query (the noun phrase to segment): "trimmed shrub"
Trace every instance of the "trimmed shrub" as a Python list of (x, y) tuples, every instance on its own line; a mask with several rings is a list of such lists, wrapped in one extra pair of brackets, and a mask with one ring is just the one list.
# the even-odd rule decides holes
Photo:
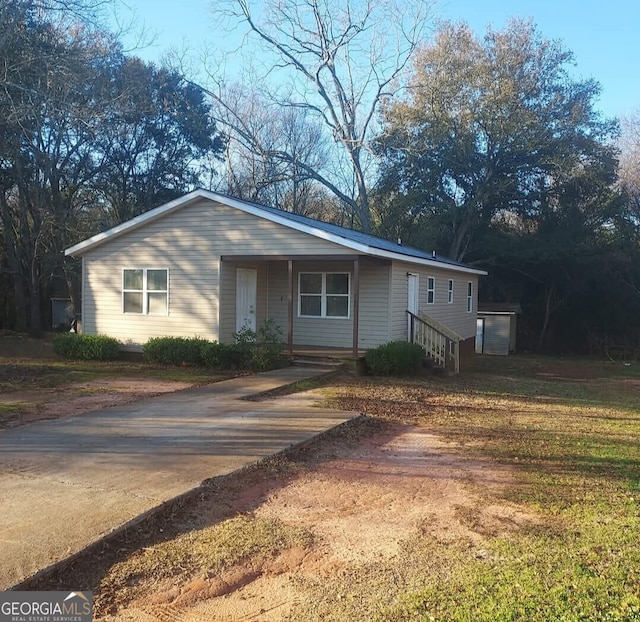
[(200, 346), (200, 359), (203, 366), (213, 368), (221, 367), (222, 362), (224, 358), (223, 349), (224, 351), (225, 346), (215, 341), (203, 341)]
[(166, 365), (196, 365), (216, 369), (252, 369), (262, 371), (276, 368), (283, 365), (281, 331), (272, 320), (266, 320), (257, 332), (245, 328), (234, 335), (236, 344), (224, 344), (199, 338), (167, 337), (151, 337), (143, 346), (143, 353), (146, 360), (151, 363)]
[(53, 342), (53, 348), (56, 353), (66, 358), (84, 360), (99, 360), (104, 361), (117, 360), (121, 355), (121, 344), (117, 339), (103, 335), (81, 335), (74, 333), (64, 333), (55, 336)]
[(143, 346), (143, 355), (148, 362), (157, 364), (181, 366), (182, 365), (190, 365), (199, 366), (203, 364), (201, 353), (204, 344), (208, 342), (197, 337), (190, 338), (178, 337), (152, 337)]
[(220, 369), (234, 369), (239, 368), (239, 362), (242, 363), (242, 357), (238, 353), (235, 345), (224, 344), (216, 342), (204, 341), (201, 346), (200, 354), (201, 354), (202, 365), (209, 368)]
[(365, 361), (370, 374), (379, 376), (400, 375), (408, 375), (417, 374), (421, 369), (423, 365), (424, 355), (424, 350), (420, 345), (411, 343), (404, 341), (393, 341), (368, 351), (365, 356)]

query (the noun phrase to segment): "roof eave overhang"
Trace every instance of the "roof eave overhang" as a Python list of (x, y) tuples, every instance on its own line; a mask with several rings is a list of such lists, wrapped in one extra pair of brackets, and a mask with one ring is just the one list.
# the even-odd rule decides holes
[(394, 260), (436, 268), (457, 272), (463, 272), (480, 276), (487, 275), (488, 272), (470, 267), (459, 265), (455, 265), (430, 259), (411, 256), (375, 248), (369, 247), (370, 251), (367, 253), (378, 257), (382, 257)]

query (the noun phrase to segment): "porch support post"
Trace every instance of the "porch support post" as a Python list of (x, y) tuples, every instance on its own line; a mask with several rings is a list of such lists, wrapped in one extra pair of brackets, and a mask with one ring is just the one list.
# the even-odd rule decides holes
[(288, 313), (287, 336), (288, 349), (290, 354), (292, 354), (293, 348), (293, 326), (294, 298), (293, 275), (293, 262), (290, 258), (288, 261)]
[(359, 257), (356, 257), (353, 262), (353, 310), (352, 308), (353, 316), (353, 357), (358, 358), (359, 330), (359, 301), (360, 279), (360, 261)]

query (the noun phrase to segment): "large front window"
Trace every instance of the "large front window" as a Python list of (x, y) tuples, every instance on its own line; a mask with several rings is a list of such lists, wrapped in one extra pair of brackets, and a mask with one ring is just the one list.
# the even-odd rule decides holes
[(350, 288), (350, 273), (299, 273), (299, 291), (298, 312), (300, 317), (332, 317), (349, 318)]
[(136, 268), (138, 269), (123, 269), (123, 313), (151, 315), (168, 315), (168, 269), (162, 269)]

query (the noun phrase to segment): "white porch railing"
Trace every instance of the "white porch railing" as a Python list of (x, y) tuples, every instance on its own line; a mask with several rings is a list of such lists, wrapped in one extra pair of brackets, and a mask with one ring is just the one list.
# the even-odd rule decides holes
[(419, 316), (407, 311), (409, 322), (409, 341), (421, 345), (425, 351), (426, 356), (434, 361), (439, 367), (459, 373), (460, 369), (460, 343), (463, 338), (440, 322), (423, 313)]

